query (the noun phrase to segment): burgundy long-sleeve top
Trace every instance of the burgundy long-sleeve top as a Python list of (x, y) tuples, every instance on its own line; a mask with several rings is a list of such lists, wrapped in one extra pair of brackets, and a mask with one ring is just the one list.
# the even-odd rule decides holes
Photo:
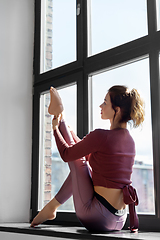
[(54, 130), (54, 134), (59, 152), (62, 158), (66, 162), (73, 161), (82, 157), (86, 155), (93, 172), (92, 174), (93, 186), (101, 186), (109, 188), (122, 188), (126, 185), (131, 184), (131, 179), (132, 167), (134, 162), (135, 152), (135, 145), (133, 140), (127, 129), (117, 129), (109, 130), (97, 129), (91, 132), (79, 142), (74, 145), (70, 146), (66, 143), (58, 129)]
[[(82, 140), (75, 144), (71, 146), (68, 145), (61, 134), (57, 127), (54, 131), (55, 140), (60, 154), (62, 158), (65, 162), (73, 161), (82, 157), (86, 156), (92, 169), (92, 178), (94, 186), (101, 186), (109, 188), (124, 189), (124, 199), (126, 204), (138, 203), (137, 195), (136, 194), (135, 189), (131, 188), (131, 177), (135, 154), (135, 144), (133, 139), (127, 129), (118, 128), (111, 130), (96, 129), (85, 136)], [(132, 223), (131, 229), (138, 228), (136, 223)], [(135, 201), (131, 201), (136, 197)]]

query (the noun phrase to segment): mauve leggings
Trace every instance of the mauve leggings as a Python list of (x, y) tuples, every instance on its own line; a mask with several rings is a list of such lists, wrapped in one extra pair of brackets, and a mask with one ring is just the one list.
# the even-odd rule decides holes
[[(85, 158), (82, 158), (68, 163), (70, 169), (70, 173), (59, 191), (55, 196), (58, 202), (62, 204), (72, 195), (73, 195), (74, 204), (77, 217), (84, 226), (84, 227), (90, 231), (106, 231), (121, 230), (125, 224), (127, 214), (126, 213), (122, 216), (117, 216), (111, 213), (104, 205), (100, 203), (94, 195), (94, 189), (91, 176), (91, 173)], [(61, 121), (60, 124), (59, 129), (66, 142), (70, 145), (75, 144), (75, 140), (73, 140), (72, 136), (66, 125), (64, 121)]]

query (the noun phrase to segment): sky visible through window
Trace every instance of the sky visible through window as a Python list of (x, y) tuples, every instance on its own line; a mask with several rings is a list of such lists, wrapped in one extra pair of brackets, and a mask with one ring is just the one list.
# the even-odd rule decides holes
[(89, 29), (88, 33), (91, 33), (90, 43), (91, 45), (91, 51), (89, 55), (95, 54), (103, 51), (117, 46), (144, 36), (148, 34), (147, 23), (147, 13), (146, 0), (120, 0), (122, 1), (116, 0), (112, 1), (108, 0), (91, 0), (90, 9), (91, 14), (90, 21), (90, 25), (89, 23), (91, 29)]

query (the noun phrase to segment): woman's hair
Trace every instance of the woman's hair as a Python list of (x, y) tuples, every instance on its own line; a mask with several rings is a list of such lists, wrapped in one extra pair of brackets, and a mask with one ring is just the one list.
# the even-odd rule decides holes
[(116, 85), (114, 86), (113, 86), (108, 90), (110, 97), (112, 105), (112, 107), (114, 110), (116, 116), (116, 107), (120, 107), (121, 111), (121, 116), (120, 123), (127, 122), (130, 120), (134, 121), (133, 122), (133, 127), (138, 127), (144, 120), (144, 102), (140, 96), (140, 95), (136, 89), (132, 89), (130, 92), (126, 86)]

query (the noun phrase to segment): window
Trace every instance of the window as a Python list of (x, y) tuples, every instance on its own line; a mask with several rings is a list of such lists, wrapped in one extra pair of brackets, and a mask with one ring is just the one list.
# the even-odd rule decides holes
[(132, 181), (133, 185), (137, 190), (140, 201), (139, 205), (137, 207), (137, 212), (142, 213), (155, 214), (154, 203), (154, 192), (153, 169), (152, 139), (151, 109), (150, 87), (149, 70), (149, 59), (147, 58), (119, 67), (115, 68), (112, 70), (107, 71), (92, 76), (90, 80), (92, 85), (92, 97), (91, 101), (92, 105), (91, 125), (91, 129), (95, 129), (101, 126), (105, 129), (109, 129), (109, 121), (107, 126), (106, 122), (100, 118), (100, 110), (99, 105), (102, 103), (107, 91), (111, 86), (116, 85), (125, 85), (130, 89), (135, 88), (139, 91), (145, 102), (145, 120), (143, 125), (141, 128), (133, 129), (128, 123), (128, 128), (135, 142), (136, 146), (136, 154), (134, 168), (132, 176)]
[[(130, 0), (128, 4), (128, 0), (122, 0), (120, 4), (118, 0), (108, 1), (110, 0), (76, 0), (78, 1), (35, 0), (35, 46), (33, 96), (33, 138), (32, 171), (32, 196), (31, 203), (32, 215), (32, 219), (37, 213), (50, 199), (55, 193), (59, 187), (60, 181), (56, 182), (54, 171), (53, 167), (59, 167), (62, 163), (58, 156), (53, 143), (54, 141), (50, 134), (49, 139), (44, 137), (51, 131), (51, 117), (47, 118), (47, 101), (49, 101), (49, 87), (53, 86), (59, 89), (60, 93), (66, 104), (66, 117), (69, 116), (68, 123), (73, 124), (78, 136), (81, 138), (87, 134), (91, 128), (106, 127), (99, 119), (99, 106), (108, 88), (114, 84), (125, 84), (130, 88), (138, 88), (144, 97), (146, 104), (146, 119), (142, 129), (130, 130), (136, 142), (137, 155), (135, 161), (133, 177), (133, 183), (138, 189), (140, 203), (137, 209), (139, 216), (141, 230), (159, 230), (160, 218), (160, 166), (159, 162), (160, 152), (159, 144), (160, 140), (160, 127), (159, 123), (160, 115), (159, 57), (160, 47), (159, 0), (147, 1)], [(71, 206), (65, 206), (57, 215), (57, 221), (63, 223), (66, 221), (75, 222), (75, 214)], [(46, 163), (45, 156), (46, 152), (55, 159)], [(70, 107), (70, 100), (74, 102), (73, 107)], [(68, 112), (71, 108), (72, 112)], [(46, 125), (44, 121), (48, 121)], [(103, 94), (96, 94), (100, 92)]]
[(92, 0), (88, 9), (90, 12), (90, 18), (88, 22), (89, 23), (88, 30), (90, 33), (90, 42), (87, 43), (90, 44), (90, 48), (87, 48), (90, 50), (89, 55), (93, 55), (103, 51), (117, 46), (133, 40), (148, 34), (147, 25), (147, 12), (146, 1), (144, 0), (139, 1), (139, 0), (132, 1), (122, 0), (121, 1), (117, 0), (101, 0), (100, 4), (98, 0)]
[(42, 0), (41, 5), (41, 63), (41, 73), (53, 69), (71, 62), (76, 60), (76, 1), (70, 0), (67, 1), (63, 0), (56, 1), (58, 0)]
[[(38, 210), (40, 210), (53, 198), (60, 188), (69, 173), (69, 169), (68, 164), (64, 163), (60, 156), (53, 136), (52, 125), (52, 116), (48, 112), (48, 108), (50, 100), (50, 93), (42, 93), (40, 97), (40, 127), (39, 132), (40, 130), (39, 157), (39, 187)], [(65, 109), (64, 113), (66, 121), (69, 120), (70, 127), (76, 132), (76, 84), (59, 90), (62, 100), (64, 104), (64, 109)], [(74, 210), (73, 205), (73, 201), (71, 197), (70, 199), (59, 208), (59, 210), (70, 210), (70, 211)], [(68, 99), (68, 95), (70, 96)]]

